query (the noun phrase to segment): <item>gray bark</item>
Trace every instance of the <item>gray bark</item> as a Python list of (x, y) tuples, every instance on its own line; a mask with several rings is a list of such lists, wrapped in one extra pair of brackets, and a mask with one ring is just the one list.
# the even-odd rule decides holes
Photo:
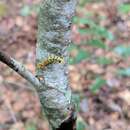
[(40, 61), (41, 62), (47, 58), (48, 56), (52, 54), (57, 56), (64, 57), (65, 63), (66, 64), (51, 64), (47, 66), (43, 70), (37, 68), (37, 74), (35, 75), (42, 77), (41, 83), (42, 81), (45, 85), (42, 87), (47, 89), (44, 91), (39, 91), (39, 95), (42, 106), (51, 126), (53, 130), (60, 128), (62, 124), (71, 118), (75, 118), (71, 116), (75, 113), (74, 112), (73, 107), (71, 103), (71, 91), (69, 86), (67, 74), (68, 74), (67, 66), (67, 62), (68, 56), (67, 48), (70, 43), (71, 33), (70, 29), (71, 27), (71, 22), (73, 15), (74, 15), (77, 1), (75, 0), (43, 0), (40, 6), (40, 10), (38, 28), (38, 37), (36, 53), (37, 61), (37, 65)]

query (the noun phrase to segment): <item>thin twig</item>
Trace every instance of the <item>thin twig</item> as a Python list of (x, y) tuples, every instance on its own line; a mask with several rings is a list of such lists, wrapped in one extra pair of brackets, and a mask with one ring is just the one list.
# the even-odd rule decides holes
[(24, 78), (28, 81), (35, 87), (37, 88), (37, 87), (41, 86), (41, 84), (37, 78), (29, 71), (20, 63), (4, 53), (4, 52), (0, 50), (0, 61), (7, 65), (14, 70)]

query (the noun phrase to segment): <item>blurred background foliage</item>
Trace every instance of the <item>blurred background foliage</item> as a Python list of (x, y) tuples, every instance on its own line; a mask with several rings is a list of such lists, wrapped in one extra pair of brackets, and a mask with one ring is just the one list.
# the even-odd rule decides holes
[[(75, 96), (75, 99), (78, 105), (77, 108), (79, 112), (76, 126), (78, 130), (103, 130), (107, 129), (114, 130), (130, 130), (130, 126), (128, 122), (130, 121), (130, 36), (129, 38), (130, 30), (130, 2), (126, 0), (80, 0), (77, 8), (76, 15), (73, 19), (72, 34), (72, 44), (67, 48), (70, 54), (69, 63), (69, 71), (70, 83)], [(39, 1), (29, 0), (16, 1), (10, 0), (11, 1), (5, 0), (4, 2), (0, 0), (0, 19), (1, 23), (0, 30), (0, 46), (10, 54), (14, 55), (15, 58), (22, 60), (33, 73), (35, 70), (33, 65), (35, 61), (35, 49), (37, 25), (37, 15), (39, 11)], [(32, 96), (25, 93), (25, 88), (22, 90), (18, 90), (23, 92), (22, 100), (27, 98), (31, 99), (27, 103), (34, 102), (26, 109), (26, 103), (22, 106), (18, 104), (19, 100), (14, 103), (10, 102), (11, 108), (9, 111), (13, 112), (13, 122), (8, 129), (13, 130), (17, 128), (21, 130), (35, 130), (48, 129), (46, 121), (41, 125), (44, 120), (37, 116), (40, 115), (40, 105), (37, 104), (38, 108), (33, 107), (33, 104), (36, 104), (38, 98), (32, 99), (35, 94), (31, 92)], [(3, 90), (7, 96), (12, 101), (10, 96), (14, 89), (8, 89), (7, 85), (15, 87), (14, 83), (18, 81), (19, 77), (11, 78), (10, 76), (13, 72), (8, 69), (4, 66), (2, 66), (5, 70), (0, 72), (4, 78), (0, 77), (0, 82), (5, 88)], [(1, 124), (1, 116), (0, 119), (0, 130), (5, 128)], [(8, 120), (6, 118), (4, 124), (8, 124)], [(20, 79), (23, 84), (29, 85)], [(30, 121), (31, 117), (35, 117), (34, 120)], [(30, 48), (29, 52), (26, 48)], [(15, 94), (16, 97), (13, 100), (19, 95)], [(8, 103), (5, 103), (8, 107)], [(28, 110), (31, 111), (29, 114)], [(2, 112), (2, 108), (0, 112)]]

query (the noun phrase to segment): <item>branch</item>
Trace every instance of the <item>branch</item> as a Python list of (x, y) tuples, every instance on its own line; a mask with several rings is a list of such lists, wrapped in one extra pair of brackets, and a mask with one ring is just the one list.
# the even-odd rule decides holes
[[(40, 10), (38, 19), (38, 29), (36, 55), (36, 64), (41, 63), (46, 60), (48, 56), (53, 55), (61, 57), (63, 57), (65, 62), (62, 64), (52, 63), (48, 65), (43, 69), (38, 69), (40, 68), (36, 67), (36, 75), (42, 77), (46, 86), (42, 86), (47, 90), (41, 91), (40, 91), (39, 95), (41, 104), (44, 111), (48, 120), (52, 130), (74, 130), (74, 124), (76, 119), (74, 106), (72, 102), (72, 97), (68, 79), (68, 71), (67, 67), (68, 55), (67, 48), (69, 45), (71, 41), (71, 31), (72, 17), (73, 17), (75, 13), (75, 9), (77, 4), (77, 0), (42, 0), (40, 6)], [(52, 88), (54, 89), (49, 89)]]
[(0, 50), (0, 61), (7, 65), (15, 71), (24, 78), (28, 81), (35, 87), (39, 87), (41, 84), (37, 78), (29, 71), (20, 63), (4, 53), (4, 52)]

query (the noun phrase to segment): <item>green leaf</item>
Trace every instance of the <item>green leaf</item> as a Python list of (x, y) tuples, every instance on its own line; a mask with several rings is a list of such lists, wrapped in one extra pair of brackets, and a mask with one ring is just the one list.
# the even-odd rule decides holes
[(91, 30), (89, 29), (85, 29), (87, 28), (81, 29), (79, 27), (78, 31), (81, 35), (92, 34)]
[(70, 44), (70, 46), (66, 49), (70, 52), (78, 48), (78, 46), (74, 44)]
[(39, 4), (34, 4), (33, 6), (32, 4), (31, 11), (36, 13), (37, 15), (40, 11), (40, 8)]
[(85, 35), (87, 34), (92, 35), (98, 36), (106, 38), (110, 40), (113, 40), (114, 39), (114, 35), (104, 27), (98, 25), (91, 19), (87, 17), (85, 17), (81, 18), (77, 16), (73, 18), (73, 22), (76, 24), (80, 24), (87, 25), (87, 28), (83, 27), (85, 28), (79, 28), (78, 30), (80, 34)]
[(7, 7), (5, 3), (0, 2), (0, 17), (2, 17), (6, 15), (7, 13)]
[(96, 26), (96, 25), (91, 19), (85, 18), (80, 18), (79, 21), (80, 24), (86, 24), (92, 26)]
[(128, 57), (129, 55), (130, 57), (130, 46), (127, 46), (122, 45), (118, 46), (114, 48), (114, 52), (122, 56)]
[(106, 84), (106, 80), (102, 79), (104, 78), (99, 77), (97, 78), (96, 79), (92, 85), (90, 86), (90, 90), (94, 93), (96, 93), (102, 86)]
[(130, 11), (130, 4), (121, 4), (118, 8), (119, 11), (123, 13), (129, 13)]
[(78, 94), (74, 94), (73, 92), (72, 97), (72, 103), (75, 104), (76, 111), (80, 111), (80, 103), (81, 99), (80, 101), (80, 95)]
[(120, 69), (117, 71), (117, 75), (118, 74), (122, 76), (125, 76), (130, 77), (130, 68), (126, 68), (124, 69)]
[(98, 38), (102, 38), (102, 37), (110, 40), (114, 40), (114, 35), (106, 29), (104, 27), (96, 26), (98, 25), (94, 26), (90, 26), (90, 28), (79, 28), (78, 30), (81, 35), (87, 35), (85, 34), (90, 35), (94, 35), (100, 37)]
[(72, 18), (73, 23), (78, 24), (79, 20), (79, 17), (75, 16)]
[(81, 49), (76, 45), (75, 44), (71, 44), (68, 48), (68, 51), (71, 52), (75, 50), (77, 51), (77, 55), (74, 57), (70, 57), (69, 60), (69, 64), (76, 64), (80, 62), (85, 59), (89, 58), (90, 57), (90, 53)]
[(90, 56), (90, 54), (88, 52), (81, 49), (79, 49), (78, 53), (75, 58), (75, 63), (78, 63), (85, 59), (89, 58)]
[(31, 7), (28, 5), (24, 5), (20, 11), (21, 16), (26, 16), (30, 15), (31, 11)]
[(110, 40), (113, 40), (114, 38), (113, 34), (105, 28), (100, 26), (96, 26), (92, 29), (96, 31), (93, 32), (101, 37), (103, 37)]
[(97, 39), (94, 39), (87, 41), (87, 45), (88, 44), (92, 46), (104, 49), (106, 49), (106, 46), (101, 40)]
[(70, 65), (76, 64), (75, 61), (76, 60), (72, 57), (70, 57), (68, 62), (69, 62)]
[(77, 24), (86, 24), (90, 26), (95, 26), (96, 24), (90, 19), (89, 19), (86, 17), (81, 18), (81, 17), (76, 16), (73, 18), (73, 22)]
[(84, 118), (78, 117), (76, 124), (76, 129), (79, 130), (86, 130), (87, 126), (86, 122), (82, 119)]
[(26, 129), (27, 130), (37, 130), (36, 126), (31, 124), (27, 126)]
[(98, 57), (100, 58), (96, 58), (98, 59), (96, 60), (98, 64), (103, 65), (108, 65), (113, 63), (112, 59), (109, 59), (105, 57)]
[(81, 49), (76, 50), (78, 51), (78, 54), (74, 57), (70, 57), (69, 60), (69, 64), (75, 64), (79, 63), (83, 60), (85, 60), (89, 58), (90, 58), (90, 53), (88, 53), (88, 52)]
[(79, 3), (79, 4), (82, 8), (87, 2), (87, 0), (80, 0)]
[(30, 121), (32, 122), (29, 121), (27, 122), (26, 122), (25, 126), (25, 130), (37, 130), (36, 122), (34, 121)]

